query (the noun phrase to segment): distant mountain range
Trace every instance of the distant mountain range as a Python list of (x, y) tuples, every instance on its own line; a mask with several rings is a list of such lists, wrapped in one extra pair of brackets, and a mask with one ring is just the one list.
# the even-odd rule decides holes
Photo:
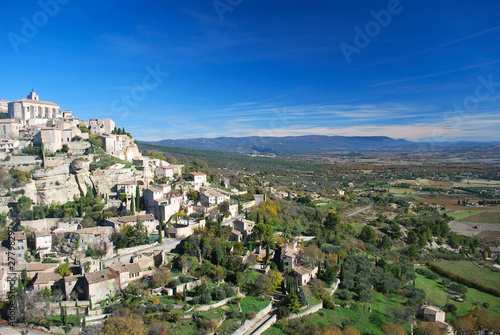
[[(234, 152), (246, 154), (263, 155), (276, 155), (280, 156), (297, 155), (326, 155), (340, 152), (361, 151), (403, 151), (425, 149), (426, 144), (418, 143), (400, 139), (399, 140), (388, 137), (380, 136), (355, 137), (335, 136), (309, 135), (307, 136), (271, 137), (229, 137), (207, 138), (183, 139), (172, 140), (168, 139), (154, 142), (144, 142), (148, 143), (167, 146), (201, 150), (209, 150), (227, 152)], [(461, 148), (484, 147), (494, 145), (499, 143), (473, 142), (441, 142), (433, 144), (437, 147), (442, 148), (452, 148), (457, 149)]]

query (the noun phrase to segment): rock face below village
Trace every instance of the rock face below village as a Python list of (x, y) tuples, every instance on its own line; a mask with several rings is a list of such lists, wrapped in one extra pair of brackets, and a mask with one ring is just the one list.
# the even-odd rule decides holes
[(73, 201), (75, 196), (78, 197), (83, 193), (85, 195), (88, 185), (95, 190), (98, 195), (109, 195), (113, 190), (118, 181), (131, 180), (134, 178), (134, 169), (130, 168), (99, 170), (90, 172), (87, 165), (79, 163), (73, 163), (71, 164), (62, 164), (58, 166), (36, 171), (32, 175), (34, 182), (27, 184), (25, 195), (29, 197), (38, 205), (46, 206), (52, 203), (59, 203), (63, 204), (69, 201)]

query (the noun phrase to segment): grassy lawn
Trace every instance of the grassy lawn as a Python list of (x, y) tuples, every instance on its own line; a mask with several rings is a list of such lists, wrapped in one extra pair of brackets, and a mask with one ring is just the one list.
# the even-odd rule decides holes
[(306, 297), (309, 304), (309, 306), (313, 306), (318, 304), (321, 303), (321, 300), (318, 300), (315, 296), (315, 295), (311, 293), (312, 294), (307, 295)]
[[(461, 302), (452, 299), (452, 296), (444, 291), (443, 287), (440, 283), (444, 277), (438, 275), (439, 279), (435, 280), (429, 279), (417, 273), (416, 283), (416, 287), (424, 290), (426, 294), (428, 303), (443, 307), (445, 304), (450, 303), (454, 304), (457, 308), (457, 315), (459, 316), (468, 313), (473, 306), (475, 302), (481, 303), (488, 302), (490, 305), (488, 309), (490, 315), (500, 314), (500, 298), (491, 295), (469, 287), (466, 295), (467, 301)], [(447, 313), (446, 318), (449, 321), (453, 316)]]
[(240, 303), (243, 314), (246, 316), (249, 311), (253, 311), (257, 313), (268, 305), (271, 299), (255, 297), (250, 296), (246, 296), (246, 297), (242, 299), (241, 303)]
[(332, 200), (322, 200), (317, 202), (316, 203), (318, 208), (325, 210), (328, 210), (340, 207), (342, 207), (346, 206), (346, 203), (342, 201)]
[(459, 273), (464, 277), (470, 280), (479, 282), (487, 286), (495, 288), (500, 289), (500, 272), (495, 272), (486, 268), (480, 268), (468, 261), (438, 261), (434, 263), (447, 270)]
[[(400, 297), (397, 295), (383, 295), (378, 292), (370, 305), (372, 309), (371, 314), (366, 308), (361, 305), (354, 305), (352, 309), (340, 308), (333, 310), (323, 309), (316, 313), (299, 319), (307, 326), (315, 324), (322, 329), (334, 324), (341, 325), (350, 325), (355, 327), (363, 334), (385, 335), (380, 329), (386, 322), (396, 322), (388, 316), (388, 307), (395, 309), (400, 308)], [(279, 322), (262, 334), (266, 335), (273, 335), (284, 334), (280, 329), (281, 322)], [(406, 324), (407, 331), (410, 331), (410, 325)]]

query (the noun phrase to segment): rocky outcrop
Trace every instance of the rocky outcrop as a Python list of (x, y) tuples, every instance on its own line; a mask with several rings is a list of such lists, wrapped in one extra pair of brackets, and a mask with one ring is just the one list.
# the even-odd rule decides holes
[(58, 166), (35, 171), (32, 176), (33, 182), (27, 184), (25, 188), (25, 195), (31, 198), (35, 204), (45, 206), (54, 203), (65, 203), (87, 192), (87, 186), (90, 186), (98, 195), (107, 196), (116, 194), (116, 184), (120, 181), (142, 179), (142, 172), (132, 168), (121, 168), (89, 171), (89, 161), (81, 159), (77, 159), (69, 164), (62, 164)]

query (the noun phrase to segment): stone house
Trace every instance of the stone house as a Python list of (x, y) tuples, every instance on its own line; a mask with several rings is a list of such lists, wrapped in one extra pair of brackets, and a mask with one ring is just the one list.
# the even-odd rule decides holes
[(25, 259), (24, 258), (25, 252), (27, 252), (27, 240), (26, 235), (24, 231), (19, 231), (21, 232), (14, 232), (14, 243), (12, 249), (10, 251), (15, 253), (16, 262), (21, 263), (25, 263)]
[(59, 265), (58, 263), (26, 263), (22, 264), (16, 265), (13, 272), (17, 273), (18, 277), (25, 268), (27, 272), (27, 277), (32, 278), (33, 278), (39, 273), (54, 273)]
[(110, 266), (109, 268), (117, 272), (119, 275), (120, 288), (123, 289), (131, 282), (140, 278), (141, 268), (138, 263), (130, 263), (126, 264), (119, 261)]
[(22, 124), (18, 121), (10, 119), (3, 119), (5, 120), (0, 120), (0, 138), (12, 139), (16, 139), (19, 138), (19, 133), (22, 128)]
[(152, 214), (143, 214), (139, 215), (135, 215), (109, 218), (104, 221), (103, 226), (112, 227), (116, 231), (120, 231), (122, 226), (126, 224), (133, 226), (137, 225), (139, 221), (147, 228), (148, 233), (153, 233), (158, 231), (157, 227), (159, 223)]
[(299, 286), (303, 286), (310, 282), (317, 274), (319, 270), (317, 266), (312, 269), (307, 268), (300, 266), (296, 266), (294, 269), (294, 277), (297, 281)]
[(52, 247), (52, 236), (50, 231), (45, 230), (43, 231), (36, 231), (34, 232), (35, 248), (36, 252), (40, 254), (40, 256), (41, 256), (47, 252), (50, 252)]
[(214, 188), (200, 188), (199, 191), (200, 201), (204, 206), (209, 207), (215, 206), (223, 203), (228, 201), (230, 198), (227, 192), (222, 192), (224, 191)]
[(246, 243), (251, 235), (253, 231), (255, 224), (254, 222), (246, 219), (238, 219), (233, 222), (233, 229), (240, 232), (242, 235), (242, 239), (241, 241)]
[(45, 288), (52, 289), (50, 290), (54, 291), (58, 289), (63, 290), (64, 288), (64, 283), (62, 280), (63, 277), (58, 273), (52, 272), (48, 273), (44, 272), (40, 272), (36, 274), (36, 276), (33, 285), (34, 290), (41, 290)]
[(440, 308), (434, 306), (422, 305), (420, 309), (420, 313), (423, 321), (435, 322), (439, 321), (441, 322), (445, 322), (445, 312), (440, 309)]
[(8, 279), (8, 268), (6, 267), (0, 267), (0, 299), (5, 300), (9, 299), (8, 298), (8, 293), (10, 289), (10, 283)]
[(500, 255), (500, 247), (491, 247), (489, 246), (485, 248), (485, 252), (487, 252), (489, 257), (493, 259), (497, 259)]
[(187, 174), (187, 178), (188, 180), (192, 180), (194, 182), (194, 186), (195, 190), (199, 190), (199, 188), (205, 186), (207, 183), (207, 176), (205, 173), (199, 172), (191, 172)]
[(188, 221), (184, 219), (183, 220), (179, 220), (177, 224), (175, 224), (171, 227), (165, 227), (166, 236), (172, 238), (182, 239), (192, 235), (196, 229), (200, 229), (204, 228), (205, 224), (205, 220), (198, 220), (200, 221), (192, 220)]
[(296, 265), (300, 250), (298, 247), (297, 242), (294, 241), (286, 244), (282, 247), (281, 252), (281, 260), (285, 269), (293, 269)]
[(106, 299), (113, 297), (116, 291), (120, 289), (120, 275), (115, 271), (109, 268), (103, 270), (91, 273), (85, 274), (84, 289), (85, 295), (92, 305)]

